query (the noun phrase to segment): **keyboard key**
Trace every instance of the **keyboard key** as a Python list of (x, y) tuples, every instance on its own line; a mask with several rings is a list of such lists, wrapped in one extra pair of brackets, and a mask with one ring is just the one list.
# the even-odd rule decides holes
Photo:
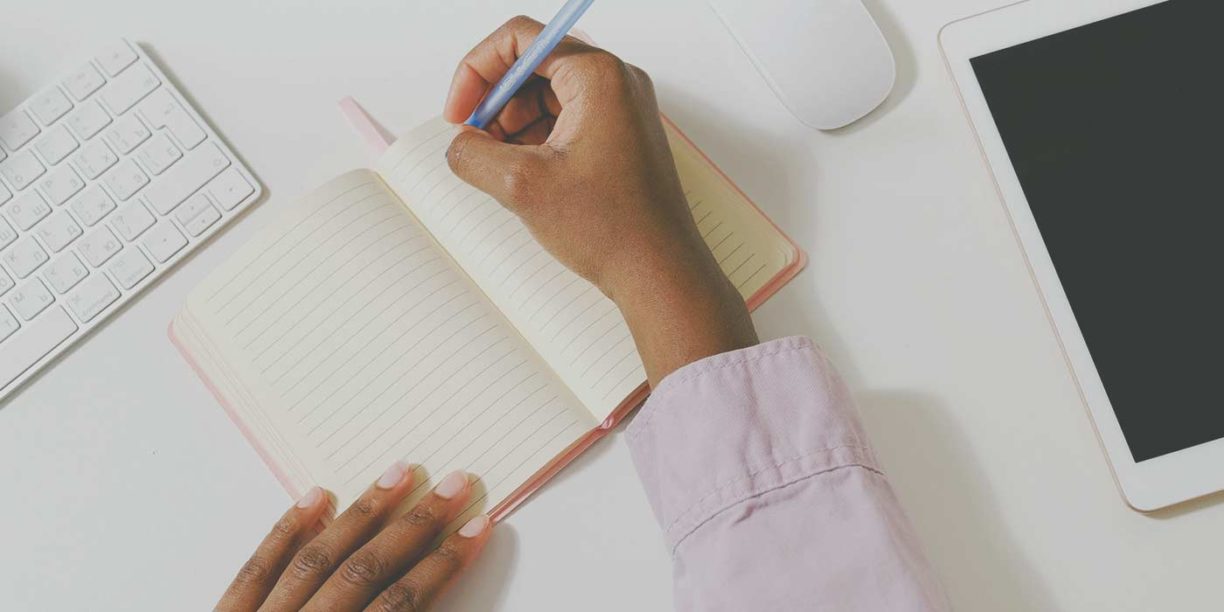
[(62, 205), (85, 187), (85, 183), (71, 167), (66, 166), (54, 171), (39, 181), (39, 188), (48, 200), (56, 206)]
[(169, 220), (160, 223), (145, 236), (142, 243), (157, 262), (164, 262), (187, 245), (188, 241), (176, 227)]
[(130, 242), (136, 238), (155, 223), (155, 219), (145, 208), (137, 202), (120, 210), (111, 220), (111, 225), (123, 239)]
[(77, 101), (82, 101), (105, 84), (105, 79), (91, 63), (85, 63), (73, 72), (63, 81), (63, 85)]
[(35, 157), (31, 151), (24, 151), (13, 155), (5, 161), (0, 163), (0, 175), (19, 191), (25, 189), (45, 172), (45, 167)]
[(0, 204), (7, 202), (12, 197), (12, 193), (7, 189), (3, 183), (0, 183)]
[(157, 129), (166, 128), (185, 149), (192, 149), (206, 139), (206, 134), (187, 113), (168, 90), (163, 89), (147, 97), (146, 101), (142, 103), (138, 111), (153, 128)]
[(70, 207), (79, 219), (87, 226), (93, 226), (116, 208), (113, 201), (100, 187), (93, 187), (72, 201)]
[(103, 274), (97, 274), (84, 281), (67, 297), (66, 302), (77, 318), (83, 322), (88, 322), (99, 314), (108, 306), (119, 298), (120, 293), (108, 279)]
[(92, 180), (100, 176), (108, 169), (116, 164), (119, 158), (103, 142), (97, 141), (84, 146), (81, 152), (76, 155), (73, 161), (77, 168), (88, 178)]
[(183, 225), (202, 212), (211, 207), (211, 203), (206, 195), (202, 192), (194, 195), (189, 198), (180, 206), (175, 210), (175, 218)]
[(111, 118), (97, 102), (90, 101), (81, 105), (78, 109), (71, 114), (67, 120), (68, 125), (80, 140), (85, 141), (90, 139), (111, 123)]
[(48, 254), (35, 242), (33, 237), (27, 236), (18, 241), (0, 255), (0, 260), (20, 279), (26, 278), (40, 266), (48, 260)]
[(52, 252), (59, 252), (81, 236), (83, 232), (77, 223), (70, 217), (66, 211), (59, 211), (37, 226), (35, 233)]
[(18, 198), (11, 204), (3, 209), (8, 219), (22, 231), (28, 230), (41, 220), (50, 214), (51, 209), (40, 194), (35, 191), (31, 191)]
[(106, 73), (110, 76), (115, 76), (137, 60), (138, 56), (125, 41), (120, 40), (114, 43), (102, 51), (96, 58), (99, 64)]
[(130, 158), (121, 162), (104, 177), (103, 182), (114, 196), (120, 201), (126, 201), (149, 182), (147, 175)]
[(139, 248), (127, 248), (115, 258), (108, 268), (108, 270), (124, 289), (131, 289), (155, 269)]
[(0, 387), (7, 386), (73, 334), (78, 328), (63, 308), (53, 307), (36, 321), (30, 324), (20, 333), (5, 341), (0, 350)]
[(0, 249), (3, 249), (17, 239), (18, 235), (16, 231), (9, 225), (7, 221), (0, 219)]
[(149, 203), (158, 214), (164, 215), (169, 213), (189, 196), (230, 165), (230, 161), (213, 142), (189, 153), (173, 168), (165, 173), (160, 180), (146, 191), (145, 196)]
[(7, 273), (0, 269), (0, 295), (4, 295), (15, 286), (15, 283)]
[(54, 301), (54, 297), (38, 279), (33, 279), (15, 290), (9, 297), (9, 303), (21, 318), (26, 321), (30, 321)]
[(45, 126), (49, 126), (72, 109), (73, 105), (57, 86), (52, 88), (32, 98), (29, 103), (29, 108), (38, 120)]
[(127, 115), (116, 120), (115, 125), (106, 136), (106, 140), (118, 151), (123, 154), (128, 154), (150, 137), (150, 132), (135, 116)]
[(75, 286), (88, 275), (88, 270), (75, 255), (68, 253), (54, 261), (44, 269), (43, 277), (57, 293), (62, 295)]
[(118, 239), (105, 227), (100, 227), (83, 238), (78, 244), (77, 250), (91, 266), (96, 268), (100, 266), (121, 250), (122, 246)]
[(0, 141), (12, 151), (17, 150), (29, 141), (41, 131), (23, 110), (17, 109), (0, 118)]
[(36, 150), (47, 164), (52, 165), (57, 164), (78, 148), (77, 142), (65, 126), (57, 126), (45, 134), (35, 145)]
[(217, 176), (209, 185), (207, 190), (214, 200), (227, 211), (231, 210), (248, 197), (255, 189), (251, 186), (237, 169), (231, 168)]
[(21, 327), (17, 320), (6, 307), (0, 305), (0, 341), (6, 340)]
[(158, 134), (140, 148), (136, 155), (137, 159), (154, 175), (159, 175), (181, 158), (182, 154), (174, 143), (164, 134)]
[(136, 65), (111, 81), (101, 92), (101, 99), (109, 111), (116, 116), (125, 112), (159, 86), (160, 82), (150, 69), (143, 65)]
[(221, 218), (221, 214), (212, 206), (208, 206), (206, 209), (187, 221), (183, 223), (183, 227), (191, 236), (198, 236), (201, 234)]

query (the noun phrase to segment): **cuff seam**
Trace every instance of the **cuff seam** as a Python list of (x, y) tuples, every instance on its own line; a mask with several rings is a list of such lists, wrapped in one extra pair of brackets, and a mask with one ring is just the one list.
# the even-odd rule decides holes
[[(700, 529), (704, 524), (712, 520), (719, 515), (751, 499), (827, 474), (840, 470), (850, 468), (859, 468), (871, 473), (880, 478), (886, 478), (885, 473), (865, 462), (848, 461), (824, 466), (799, 472), (795, 476), (768, 486), (750, 489), (719, 506), (693, 522), (684, 532), (676, 536), (670, 547), (669, 551), (673, 556), (683, 541)], [(678, 521), (673, 521), (665, 531), (670, 540), (672, 534), (672, 528)], [(861, 447), (838, 447), (845, 448), (861, 449)], [(783, 462), (779, 467), (791, 462)]]
[[(779, 469), (817, 455), (834, 453), (841, 450), (854, 450), (854, 460), (834, 462), (811, 470), (802, 470), (800, 478), (843, 467), (857, 465), (874, 472), (883, 473), (869, 462), (870, 450), (860, 445), (840, 445), (799, 454), (786, 459), (758, 467), (744, 475), (719, 484), (691, 503), (663, 528), (668, 533), (679, 523), (700, 509), (700, 506), (708, 500), (739, 484), (748, 481), (765, 472)], [(759, 491), (752, 488), (747, 491), (745, 498), (754, 496), (777, 487), (767, 487)], [(709, 516), (712, 516), (722, 510), (717, 510)], [(734, 500), (731, 505), (739, 502)]]

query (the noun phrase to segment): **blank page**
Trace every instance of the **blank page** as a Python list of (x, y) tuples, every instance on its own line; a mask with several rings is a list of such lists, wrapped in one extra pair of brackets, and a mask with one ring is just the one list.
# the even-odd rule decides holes
[(499, 502), (596, 423), (542, 360), (373, 173), (358, 170), (333, 180), (302, 200), (287, 218), (265, 230), (193, 292), (174, 329), (204, 372), (296, 492), (316, 483), (335, 492), (343, 508), (369, 485), (396, 459), (422, 465), (414, 498), (429, 491), (423, 473), (435, 479), (457, 468), (480, 475), (476, 497), (460, 521)]
[[(461, 181), (450, 171), (445, 154), (456, 129), (437, 118), (401, 137), (375, 165), (382, 177), (569, 386), (598, 420), (603, 420), (647, 380), (644, 369), (626, 323), (613, 302), (591, 284), (565, 268), (543, 249), (517, 217), (490, 197)], [(669, 137), (682, 181), (699, 226), (725, 271), (745, 296), (753, 295), (793, 261), (797, 254), (790, 242), (689, 143), (668, 124)]]

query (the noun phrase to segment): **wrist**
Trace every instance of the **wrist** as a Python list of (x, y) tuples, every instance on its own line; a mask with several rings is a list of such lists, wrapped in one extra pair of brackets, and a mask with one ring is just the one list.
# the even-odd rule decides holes
[(607, 278), (601, 288), (617, 305), (629, 326), (645, 365), (652, 386), (672, 371), (702, 358), (758, 344), (758, 339), (743, 298), (723, 273), (706, 247), (702, 242), (699, 249), (666, 253), (637, 250), (631, 264), (620, 268), (618, 274)]

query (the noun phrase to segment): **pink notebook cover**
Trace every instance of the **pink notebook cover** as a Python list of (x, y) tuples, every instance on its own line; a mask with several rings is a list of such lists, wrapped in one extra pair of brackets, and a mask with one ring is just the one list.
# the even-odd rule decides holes
[[(587, 449), (614, 430), (622, 421), (645, 401), (651, 389), (645, 381), (617, 407), (605, 421), (576, 441), (490, 510), (489, 515), (495, 523), (502, 520)], [(665, 115), (663, 119), (683, 139), (696, 150), (724, 181), (742, 197), (786, 239), (796, 253), (795, 261), (777, 274), (745, 301), (749, 310), (753, 311), (791, 280), (807, 265), (807, 254), (788, 236), (728, 177), (672, 122)], [(194, 356), (179, 339), (172, 321), (168, 331), (170, 339), (289, 493), (296, 498), (303, 494), (292, 482), (282, 468), (272, 457), (200, 366)], [(341, 110), (374, 154), (379, 155), (395, 141), (380, 125), (371, 118), (352, 97), (340, 101)]]

